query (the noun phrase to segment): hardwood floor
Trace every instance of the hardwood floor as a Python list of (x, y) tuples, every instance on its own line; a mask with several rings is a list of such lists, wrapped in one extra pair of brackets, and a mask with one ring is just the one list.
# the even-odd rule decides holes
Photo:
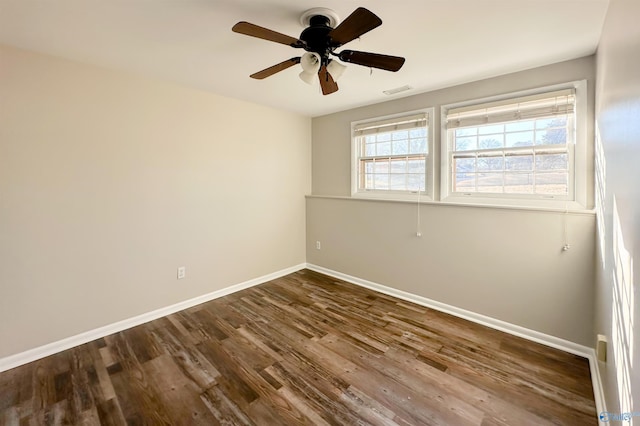
[(598, 424), (587, 360), (417, 305), (365, 289), (307, 270), (278, 279), (92, 342), (0, 374), (0, 425), (82, 424), (94, 425), (370, 425), (579, 425)]

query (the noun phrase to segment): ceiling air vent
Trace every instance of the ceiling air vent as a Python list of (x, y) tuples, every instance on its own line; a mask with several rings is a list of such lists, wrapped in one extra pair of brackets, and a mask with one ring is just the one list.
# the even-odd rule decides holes
[(393, 95), (402, 92), (407, 91), (412, 89), (412, 87), (408, 85), (406, 85), (401, 87), (400, 87), (383, 91), (384, 94), (389, 95)]

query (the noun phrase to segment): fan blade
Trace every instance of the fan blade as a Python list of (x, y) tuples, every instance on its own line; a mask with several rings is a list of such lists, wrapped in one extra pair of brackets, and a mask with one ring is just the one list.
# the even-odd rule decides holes
[(333, 30), (328, 33), (334, 43), (337, 43), (337, 46), (343, 45), (357, 38), (382, 24), (382, 20), (376, 15), (365, 8), (359, 7)]
[(263, 79), (288, 68), (299, 63), (301, 58), (299, 57), (294, 57), (275, 65), (250, 75), (251, 78), (258, 79)]
[(353, 63), (369, 67), (377, 68), (394, 72), (399, 70), (403, 65), (406, 58), (365, 52), (349, 50), (340, 51), (339, 58), (343, 61)]
[(318, 73), (320, 84), (322, 91), (323, 95), (327, 95), (338, 91), (338, 86), (337, 84), (327, 70), (325, 65), (322, 65)]
[(237, 23), (232, 27), (232, 31), (242, 34), (287, 45), (294, 47), (302, 47), (304, 43), (297, 39), (281, 33), (243, 21)]

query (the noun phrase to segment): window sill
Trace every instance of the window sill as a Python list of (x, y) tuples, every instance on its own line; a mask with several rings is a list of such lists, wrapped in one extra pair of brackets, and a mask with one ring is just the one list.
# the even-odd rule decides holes
[(548, 199), (542, 198), (510, 198), (474, 196), (456, 195), (451, 195), (442, 199), (441, 202), (454, 205), (475, 206), (484, 206), (497, 208), (501, 207), (531, 210), (570, 211), (590, 211), (578, 202), (571, 200)]
[(352, 194), (351, 198), (357, 199), (361, 199), (368, 200), (366, 199), (381, 201), (379, 200), (388, 201), (399, 201), (410, 202), (414, 203), (420, 200), (420, 202), (426, 201), (424, 202), (434, 201), (430, 195), (423, 193), (419, 194), (417, 193), (393, 193), (371, 192), (358, 192)]
[[(469, 199), (452, 201), (449, 199), (441, 201), (432, 200), (421, 196), (420, 200), (420, 204), (425, 205), (447, 207), (461, 207), (500, 210), (510, 210), (555, 213), (566, 213), (581, 215), (596, 215), (595, 209), (587, 209), (574, 202), (566, 207), (568, 209), (558, 207), (546, 206), (510, 205), (496, 203), (492, 204), (475, 202), (471, 203)], [(392, 203), (413, 204), (418, 203), (417, 196), (410, 199), (403, 199), (379, 198), (367, 197), (308, 194), (305, 198), (312, 199), (329, 199), (351, 201)]]

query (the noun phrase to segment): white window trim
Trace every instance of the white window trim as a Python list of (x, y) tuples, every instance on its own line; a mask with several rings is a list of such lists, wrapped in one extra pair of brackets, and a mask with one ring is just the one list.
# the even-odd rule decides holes
[[(588, 97), (586, 80), (581, 80), (566, 83), (479, 99), (475, 99), (458, 103), (441, 105), (441, 117), (440, 182), (440, 201), (453, 204), (526, 207), (575, 210), (582, 210), (587, 208), (588, 186), (587, 156), (589, 145), (587, 138), (588, 120)], [(472, 105), (492, 102), (561, 90), (575, 87), (576, 97), (575, 113), (576, 117), (575, 124), (574, 173), (573, 200), (559, 199), (547, 199), (543, 197), (535, 198), (510, 194), (501, 195), (477, 194), (467, 195), (455, 194), (451, 192), (451, 182), (449, 146), (446, 125), (447, 112), (451, 109)]]
[[(351, 123), (351, 196), (355, 198), (384, 200), (413, 201), (419, 199), (425, 201), (433, 201), (433, 191), (435, 175), (434, 144), (434, 119), (435, 109), (431, 107), (389, 115), (377, 117), (370, 119), (356, 121)], [(358, 185), (359, 180), (358, 171), (358, 149), (356, 141), (354, 129), (359, 125), (366, 123), (399, 118), (413, 114), (426, 113), (428, 118), (427, 121), (427, 150), (425, 191), (411, 191), (413, 192), (403, 191), (384, 190), (376, 191), (360, 191)]]

